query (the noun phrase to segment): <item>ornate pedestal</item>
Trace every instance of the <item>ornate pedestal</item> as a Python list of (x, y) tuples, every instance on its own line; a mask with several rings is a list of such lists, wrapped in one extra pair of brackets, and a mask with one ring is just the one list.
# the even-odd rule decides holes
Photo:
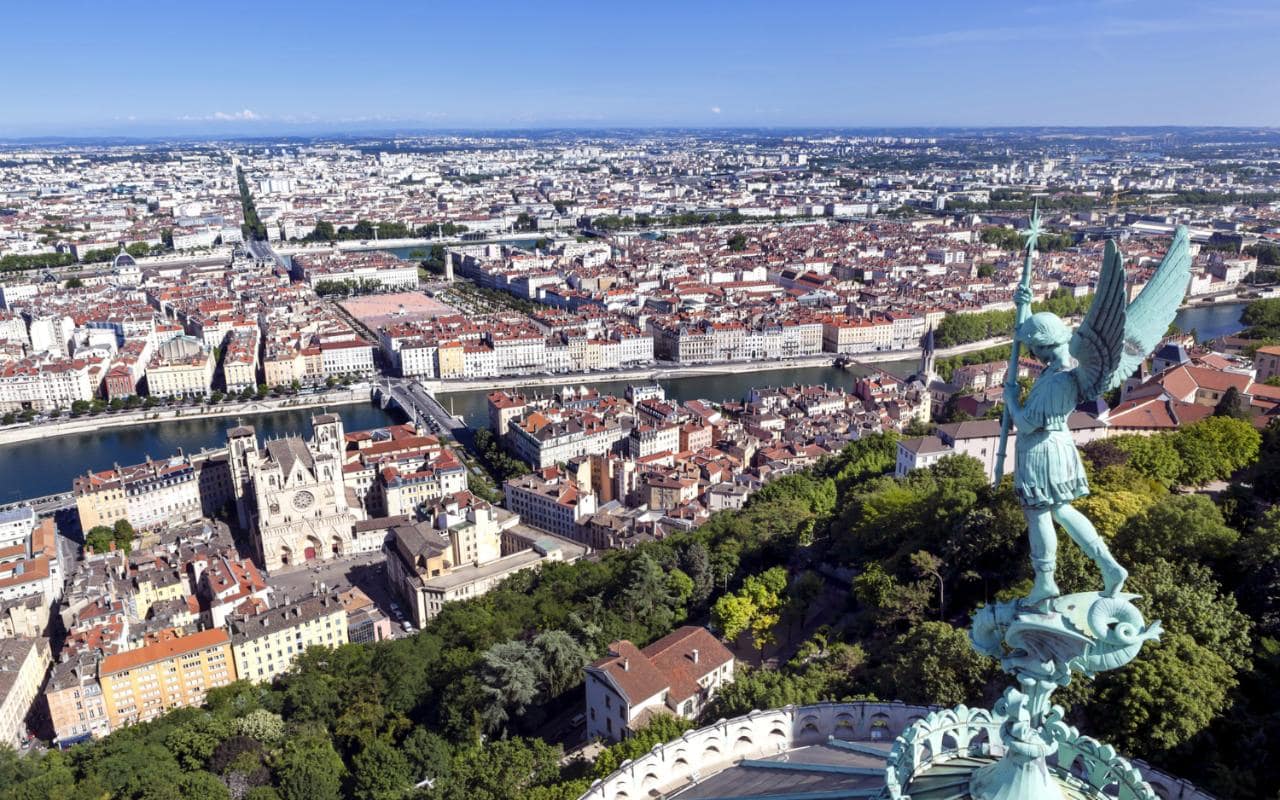
[[(1083, 735), (1063, 722), (1064, 710), (1049, 703), (1053, 690), (1070, 682), (1073, 671), (1087, 677), (1128, 664), (1147, 640), (1159, 638), (1160, 622), (1145, 626), (1141, 613), (1131, 602), (1137, 595), (1102, 596), (1098, 593), (1083, 593), (1053, 598), (1041, 608), (1029, 608), (1015, 601), (983, 608), (975, 615), (970, 638), (976, 650), (1000, 660), (1002, 668), (1017, 680), (990, 712), (959, 707), (921, 721), (898, 738), (885, 776), (891, 798), (950, 789), (953, 797), (969, 796), (978, 800), (1065, 800), (1063, 786), (1070, 785), (1075, 795), (1104, 797), (1105, 786), (1121, 783), (1130, 797), (1156, 798), (1134, 767), (1108, 747)], [(950, 770), (950, 783), (933, 782), (934, 790), (914, 785), (940, 765)], [(1069, 767), (1080, 760), (1085, 776), (1072, 775)], [(939, 745), (948, 738), (959, 743), (951, 752)], [(985, 738), (985, 744), (971, 744)]]

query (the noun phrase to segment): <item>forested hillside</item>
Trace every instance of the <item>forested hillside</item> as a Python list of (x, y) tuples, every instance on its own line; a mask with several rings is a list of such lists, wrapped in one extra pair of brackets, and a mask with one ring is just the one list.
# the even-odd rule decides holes
[[(30, 757), (0, 754), (0, 798), (234, 798), (298, 800), (421, 798), (432, 800), (547, 800), (576, 797), (596, 774), (680, 729), (673, 720), (641, 741), (610, 749), (597, 765), (559, 766), (560, 749), (536, 738), (544, 722), (581, 704), (581, 667), (619, 637), (644, 644), (685, 623), (715, 624), (766, 650), (804, 630), (815, 597), (836, 597), (836, 605), (776, 669), (745, 669), (707, 712), (710, 719), (783, 704), (874, 696), (921, 703), (990, 703), (1009, 682), (991, 660), (976, 655), (965, 638), (970, 613), (986, 601), (1023, 592), (1030, 578), (1023, 517), (1008, 484), (991, 488), (976, 461), (954, 457), (899, 481), (890, 476), (897, 444), (891, 435), (863, 438), (807, 472), (776, 480), (754, 496), (743, 512), (719, 514), (698, 530), (589, 562), (547, 565), (540, 574), (521, 574), (482, 598), (450, 605), (419, 634), (404, 640), (307, 652), (292, 671), (272, 685), (236, 684), (211, 693), (206, 709), (182, 709), (71, 750)], [(1129, 585), (1150, 619), (1161, 619), (1167, 634), (1129, 667), (1087, 683), (1078, 680), (1055, 696), (1086, 731), (1226, 797), (1275, 797), (1280, 783), (1280, 552), (1280, 429), (1260, 435), (1248, 424), (1224, 415), (1165, 436), (1105, 439), (1085, 450), (1095, 494), (1080, 503), (1133, 573)], [(1099, 584), (1092, 565), (1065, 538), (1059, 550), (1062, 590), (1085, 590)], [(1214, 497), (1196, 491), (1198, 485), (1226, 478), (1235, 482)]]

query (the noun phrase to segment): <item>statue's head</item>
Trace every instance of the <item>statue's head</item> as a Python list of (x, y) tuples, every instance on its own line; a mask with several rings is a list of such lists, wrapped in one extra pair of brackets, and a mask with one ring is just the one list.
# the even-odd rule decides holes
[(1017, 339), (1028, 347), (1037, 358), (1046, 362), (1051, 359), (1055, 351), (1069, 343), (1072, 332), (1058, 316), (1050, 312), (1038, 312), (1030, 316), (1019, 325), (1016, 332)]

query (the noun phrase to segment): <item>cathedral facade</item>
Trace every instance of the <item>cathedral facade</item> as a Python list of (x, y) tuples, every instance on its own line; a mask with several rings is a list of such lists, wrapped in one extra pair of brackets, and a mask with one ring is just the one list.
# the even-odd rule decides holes
[(313, 436), (309, 441), (297, 436), (272, 439), (260, 445), (252, 426), (238, 426), (228, 431), (228, 456), (239, 523), (250, 532), (256, 554), (266, 571), (271, 572), (313, 561), (321, 561), (349, 554), (354, 540), (354, 523), (365, 516), (359, 502), (347, 496), (343, 474), (345, 440), (342, 419), (335, 414), (323, 414), (312, 417)]

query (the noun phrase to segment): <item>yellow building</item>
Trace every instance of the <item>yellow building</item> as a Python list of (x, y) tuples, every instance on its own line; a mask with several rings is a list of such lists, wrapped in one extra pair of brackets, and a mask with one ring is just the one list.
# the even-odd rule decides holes
[(228, 684), (237, 679), (228, 632), (223, 629), (211, 629), (186, 636), (177, 637), (104, 658), (99, 666), (99, 678), (110, 728), (115, 730), (125, 725), (152, 719), (174, 708), (201, 705), (209, 689)]
[(133, 580), (133, 593), (134, 613), (140, 619), (146, 619), (149, 611), (154, 604), (164, 601), (184, 598), (192, 592), (184, 573), (174, 570), (164, 570), (154, 569), (138, 574)]
[(280, 347), (269, 349), (263, 363), (264, 376), (263, 381), (268, 387), (289, 386), (296, 380), (301, 381), (305, 371), (305, 366), (301, 352), (291, 347)]
[(112, 527), (116, 521), (128, 518), (128, 506), (124, 483), (112, 480), (104, 480), (94, 485), (94, 475), (90, 474), (82, 478), (77, 478), (73, 486), (78, 514), (82, 531), (87, 532), (98, 526)]
[(348, 642), (347, 616), (345, 607), (338, 596), (324, 594), (310, 596), (259, 614), (230, 620), (232, 651), (237, 674), (242, 679), (258, 682), (266, 682), (289, 669), (294, 659), (311, 646), (336, 647)]
[(437, 349), (438, 374), (441, 379), (451, 379), (463, 377), (465, 370), (465, 349), (461, 342), (442, 342)]

